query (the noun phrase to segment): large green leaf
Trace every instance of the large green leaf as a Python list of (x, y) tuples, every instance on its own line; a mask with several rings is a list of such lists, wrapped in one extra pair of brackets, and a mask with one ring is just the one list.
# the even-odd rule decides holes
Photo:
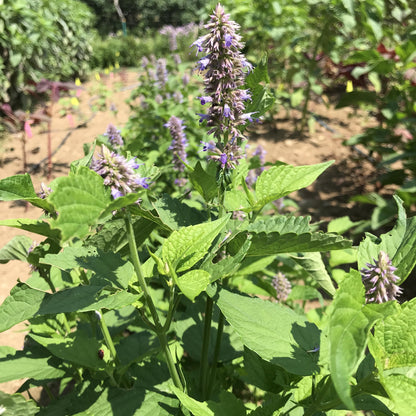
[(130, 280), (134, 273), (133, 265), (129, 262), (124, 260), (117, 254), (103, 251), (94, 247), (66, 247), (61, 253), (55, 254), (48, 254), (39, 261), (44, 264), (53, 265), (67, 272), (80, 267), (94, 271), (95, 275), (91, 280), (91, 284), (97, 286), (109, 284), (121, 288), (126, 289)]
[(355, 405), (351, 397), (351, 392), (350, 377), (353, 375), (364, 356), (365, 348), (367, 344), (368, 334), (374, 323), (378, 320), (383, 318), (387, 310), (394, 306), (392, 304), (374, 305), (365, 305), (365, 292), (360, 273), (352, 269), (342, 282), (331, 307), (329, 317), (330, 369), (334, 386), (339, 396), (345, 405), (350, 409), (354, 409)]
[(370, 338), (369, 346), (374, 358), (379, 371), (381, 381), (386, 390), (396, 406), (394, 410), (401, 415), (414, 414), (416, 411), (416, 406), (414, 400), (403, 400), (404, 397), (413, 397), (416, 387), (416, 346), (414, 336), (416, 332), (416, 298), (401, 305), (396, 312), (391, 314), (381, 321), (376, 324), (374, 331), (374, 336)]
[(193, 301), (202, 291), (204, 291), (210, 282), (210, 274), (204, 270), (192, 270), (177, 278), (177, 284), (180, 289), (185, 296), (189, 299)]
[(16, 236), (2, 248), (0, 250), (0, 263), (6, 263), (11, 260), (17, 260), (26, 261), (30, 248), (33, 244), (33, 240), (26, 236)]
[(164, 261), (178, 272), (184, 271), (189, 269), (206, 254), (212, 242), (224, 227), (230, 217), (226, 216), (217, 220), (193, 226), (185, 227), (173, 232), (165, 241), (162, 248), (162, 257)]
[(0, 332), (4, 331), (18, 323), (36, 316), (66, 312), (87, 311), (97, 310), (102, 308), (109, 309), (116, 309), (133, 303), (138, 300), (139, 296), (131, 294), (126, 291), (107, 291), (101, 286), (80, 286), (64, 290), (51, 294), (36, 290), (23, 283), (18, 283), (12, 290), (10, 294), (0, 307)]
[(39, 408), (33, 400), (27, 400), (20, 394), (15, 394), (11, 395), (0, 391), (0, 410), (3, 409), (5, 410), (5, 416), (19, 416), (21, 415), (30, 416), (38, 414)]
[(300, 255), (295, 256), (291, 256), (322, 288), (331, 295), (335, 295), (335, 288), (329, 275), (327, 271), (321, 255), (319, 252), (313, 252), (311, 253), (307, 253)]
[(54, 362), (49, 355), (45, 356), (39, 356), (19, 351), (14, 354), (0, 358), (0, 383), (23, 378), (29, 378), (37, 380), (53, 380), (61, 377), (65, 375), (65, 370), (58, 368), (59, 362)]
[(97, 370), (105, 368), (106, 362), (98, 357), (98, 352), (102, 345), (98, 340), (79, 330), (64, 338), (52, 337), (45, 337), (34, 334), (30, 334), (30, 337), (51, 352), (51, 354), (65, 361), (69, 361), (76, 364)]
[(200, 402), (192, 398), (173, 385), (171, 388), (178, 398), (183, 406), (194, 415), (203, 416), (246, 416), (246, 410), (242, 401), (237, 399), (233, 394), (226, 391), (221, 391), (220, 396), (220, 402), (209, 401), (207, 402)]
[(178, 230), (179, 228), (191, 225), (195, 225), (201, 223), (204, 219), (201, 212), (185, 203), (171, 197), (167, 194), (165, 194), (153, 204), (162, 222), (172, 230)]
[(97, 174), (86, 167), (80, 166), (75, 173), (70, 172), (69, 177), (60, 177), (53, 182), (54, 189), (49, 198), (58, 213), (58, 218), (51, 221), (51, 227), (61, 230), (62, 240), (65, 241), (75, 237), (82, 238), (88, 234), (90, 227), (96, 224), (101, 214), (111, 202), (109, 190), (106, 190), (103, 185), (103, 179)]
[(295, 191), (308, 186), (325, 170), (334, 162), (330, 161), (321, 164), (301, 166), (281, 165), (272, 167), (268, 170), (263, 171), (257, 180), (256, 185), (256, 196), (257, 200), (254, 209), (259, 210), (263, 208), (268, 203), (285, 196)]
[(229, 323), (241, 337), (244, 344), (265, 360), (270, 361), (282, 367), (293, 374), (304, 375), (309, 375), (318, 371), (317, 358), (307, 352), (319, 345), (320, 332), (316, 326), (306, 321), (303, 317), (286, 307), (256, 298), (251, 298), (232, 293), (224, 290), (220, 291), (217, 303)]
[(16, 228), (37, 234), (55, 239), (59, 239), (60, 235), (59, 230), (51, 229), (49, 223), (41, 220), (37, 220), (22, 218), (23, 219), (0, 220), (0, 225)]
[[(126, 255), (129, 251), (128, 243), (124, 218), (118, 218), (105, 222), (102, 227), (100, 227), (99, 231), (88, 238), (87, 243), (88, 244), (107, 252), (111, 251), (120, 253), (120, 255)], [(140, 247), (156, 226), (156, 223), (143, 217), (135, 217), (132, 217), (133, 228), (137, 247)]]
[(177, 415), (179, 406), (178, 400), (170, 393), (167, 383), (156, 385), (152, 383), (147, 384), (147, 388), (142, 386), (140, 382), (146, 374), (144, 373), (145, 369), (150, 375), (162, 367), (159, 362), (159, 367), (154, 366), (150, 369), (144, 368), (139, 374), (140, 378), (133, 388), (129, 389), (122, 389), (114, 387), (108, 388), (104, 388), (99, 385), (85, 381), (73, 391), (67, 395), (61, 395), (59, 399), (53, 402), (41, 412), (43, 416), (68, 416), (72, 415), (85, 416), (95, 415), (104, 416), (168, 416)]
[(298, 235), (294, 233), (281, 234), (276, 232), (269, 233), (265, 232), (252, 234), (252, 243), (247, 255), (250, 256), (267, 256), (280, 253), (307, 252), (325, 251), (342, 249), (351, 247), (351, 241), (343, 238), (337, 234), (332, 234), (320, 232), (313, 232), (303, 233)]
[(34, 189), (32, 181), (30, 175), (26, 173), (27, 174), (16, 175), (0, 180), (0, 200), (6, 201), (19, 200), (24, 200), (29, 202), (36, 206), (46, 210), (50, 211), (52, 207), (46, 200), (39, 198)]
[(212, 200), (216, 196), (218, 192), (216, 180), (216, 174), (217, 168), (215, 163), (209, 163), (205, 171), (199, 161), (198, 161), (193, 171), (189, 173), (189, 177), (193, 185), (200, 195), (208, 202)]

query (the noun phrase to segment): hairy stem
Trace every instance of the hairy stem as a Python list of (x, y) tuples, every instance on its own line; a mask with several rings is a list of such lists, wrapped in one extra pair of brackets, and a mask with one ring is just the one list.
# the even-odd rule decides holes
[(204, 323), (204, 328), (202, 350), (201, 358), (200, 379), (200, 383), (202, 395), (202, 399), (205, 400), (208, 393), (207, 377), (208, 375), (208, 356), (210, 340), (210, 334), (212, 318), (213, 301), (211, 297), (207, 296), (205, 312)]
[(171, 353), (169, 347), (165, 331), (160, 322), (159, 316), (150, 293), (141, 268), (141, 265), (134, 236), (134, 232), (129, 212), (126, 212), (125, 217), (125, 221), (130, 252), (131, 259), (133, 263), (136, 275), (140, 286), (142, 290), (153, 320), (155, 330), (162, 348), (163, 353), (165, 357), (171, 377), (176, 387), (183, 390), (182, 384)]
[(100, 310), (98, 312), (100, 316), (99, 321), (99, 325), (102, 333), (104, 337), (105, 342), (110, 351), (110, 353), (114, 362), (115, 362), (117, 366), (119, 363), (116, 350), (112, 339), (107, 326), (104, 320), (104, 318)]
[(216, 376), (217, 364), (218, 361), (221, 348), (221, 343), (224, 326), (225, 318), (222, 312), (220, 310), (219, 317), (217, 331), (216, 341), (213, 360), (213, 364), (210, 376), (210, 378), (208, 386), (208, 395), (210, 395), (212, 391), (214, 384)]

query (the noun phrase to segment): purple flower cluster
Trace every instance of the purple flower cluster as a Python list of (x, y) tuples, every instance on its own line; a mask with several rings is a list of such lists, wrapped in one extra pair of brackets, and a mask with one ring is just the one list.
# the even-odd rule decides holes
[(98, 153), (97, 157), (92, 159), (90, 168), (104, 178), (104, 185), (111, 186), (111, 194), (114, 199), (135, 192), (141, 188), (148, 188), (149, 184), (146, 181), (150, 178), (142, 177), (135, 171), (139, 166), (134, 158), (128, 160), (123, 156), (112, 151), (103, 145), (101, 148), (101, 153)]
[(173, 151), (173, 157), (174, 169), (179, 172), (184, 172), (184, 161), (186, 164), (187, 160), (186, 148), (188, 144), (184, 131), (185, 127), (182, 120), (174, 116), (171, 116), (168, 122), (163, 126), (169, 128), (172, 139), (171, 145), (168, 149)]
[(402, 290), (396, 283), (401, 279), (394, 274), (396, 267), (393, 266), (388, 254), (382, 251), (381, 250), (377, 260), (373, 259), (374, 264), (367, 263), (367, 268), (361, 269), (361, 275), (366, 291), (366, 303), (383, 303), (391, 300), (395, 300), (397, 296), (401, 294)]
[(198, 65), (199, 70), (204, 72), (205, 96), (199, 97), (202, 104), (211, 103), (207, 114), (201, 116), (201, 120), (206, 120), (210, 129), (207, 134), (212, 134), (219, 142), (223, 137), (225, 142), (235, 139), (245, 139), (239, 127), (251, 120), (251, 114), (245, 114), (245, 101), (250, 100), (251, 96), (248, 90), (242, 89), (247, 71), (253, 68), (241, 52), (244, 45), (241, 41), (241, 37), (238, 33), (239, 25), (235, 22), (229, 19), (229, 15), (225, 13), (223, 8), (219, 3), (211, 17), (211, 22), (204, 26), (209, 32), (191, 45), (197, 47), (197, 53), (203, 52), (205, 56), (199, 60)]
[(121, 134), (121, 131), (114, 126), (113, 124), (109, 124), (105, 133), (104, 132), (104, 136), (108, 137), (108, 139), (112, 146), (118, 147), (119, 146), (123, 146), (124, 144)]
[(166, 25), (158, 32), (168, 37), (170, 51), (175, 51), (178, 49), (177, 40), (178, 36), (187, 36), (192, 33), (196, 33), (199, 27), (194, 23), (190, 23), (186, 25), (179, 27), (175, 27), (171, 25)]
[(272, 281), (272, 285), (276, 291), (276, 299), (280, 302), (284, 302), (287, 300), (292, 288), (290, 281), (286, 278), (284, 274), (280, 272), (278, 272), (274, 277)]

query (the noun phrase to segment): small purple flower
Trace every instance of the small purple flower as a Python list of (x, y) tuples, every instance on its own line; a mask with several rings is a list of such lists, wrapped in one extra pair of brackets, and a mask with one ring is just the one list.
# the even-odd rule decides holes
[(206, 57), (199, 60), (197, 66), (200, 71), (202, 71), (206, 70), (206, 69), (210, 63), (210, 61), (208, 57)]
[(203, 145), (203, 151), (207, 151), (209, 155), (207, 160), (212, 160), (218, 162), (223, 170), (224, 168), (231, 169), (235, 169), (238, 164), (238, 160), (244, 157), (240, 148), (235, 140), (230, 140), (225, 146), (221, 144), (217, 144), (213, 141), (208, 142), (201, 142)]
[(224, 107), (223, 113), (224, 117), (228, 118), (232, 118), (233, 116), (231, 112), (231, 110), (228, 104), (225, 104)]
[(174, 169), (179, 172), (184, 172), (184, 161), (186, 164), (187, 160), (186, 148), (188, 144), (184, 131), (185, 127), (182, 120), (172, 115), (169, 120), (164, 126), (169, 128), (172, 139), (171, 145), (168, 149), (173, 151), (173, 157)]
[(201, 141), (201, 144), (203, 144), (203, 151), (213, 151), (217, 148), (215, 142), (211, 140), (210, 142), (205, 142)]
[(220, 156), (221, 167), (222, 167), (223, 169), (226, 164), (228, 159), (227, 154), (223, 153)]
[(36, 194), (42, 199), (45, 199), (51, 194), (52, 190), (51, 188), (46, 185), (42, 182), (40, 186), (41, 191)]
[(121, 131), (114, 126), (113, 124), (109, 124), (105, 133), (104, 132), (104, 136), (107, 136), (110, 143), (114, 146), (123, 146), (124, 144), (121, 134)]
[(142, 188), (147, 189), (149, 185), (146, 181), (150, 178), (143, 178), (135, 171), (139, 166), (135, 158), (128, 160), (125, 157), (110, 150), (106, 146), (102, 145), (101, 149), (101, 153), (98, 153), (97, 157), (93, 157), (90, 168), (104, 178), (104, 185), (111, 187), (111, 194), (114, 199), (132, 193), (136, 192)]
[(276, 291), (276, 298), (278, 302), (284, 302), (287, 300), (292, 288), (290, 281), (286, 278), (284, 274), (280, 272), (278, 272), (274, 277), (272, 281), (272, 285)]
[(232, 35), (227, 33), (224, 37), (224, 41), (225, 47), (229, 48), (232, 44), (232, 39), (233, 39)]
[(199, 122), (201, 123), (205, 120), (208, 120), (209, 119), (209, 115), (200, 113), (195, 113), (200, 116), (200, 118)]
[(191, 47), (195, 46), (197, 49), (196, 55), (204, 50), (203, 47), (203, 38), (200, 38), (191, 44)]
[(393, 266), (391, 261), (386, 253), (381, 250), (377, 260), (373, 258), (373, 263), (366, 263), (367, 268), (361, 269), (361, 275), (366, 291), (366, 303), (383, 303), (394, 299), (402, 293), (402, 290), (396, 283), (401, 279), (394, 274), (396, 267)]
[(212, 97), (208, 96), (201, 96), (196, 98), (199, 99), (201, 103), (201, 105), (204, 105), (209, 102), (212, 102)]

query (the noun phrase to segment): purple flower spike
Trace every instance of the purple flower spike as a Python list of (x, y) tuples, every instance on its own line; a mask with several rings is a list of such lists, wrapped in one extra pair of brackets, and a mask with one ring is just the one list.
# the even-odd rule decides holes
[(292, 289), (290, 281), (286, 278), (284, 274), (280, 272), (278, 272), (274, 277), (272, 281), (272, 286), (275, 288), (276, 292), (276, 298), (278, 302), (284, 302), (287, 300), (290, 293)]
[(393, 266), (391, 261), (386, 253), (381, 250), (377, 260), (373, 259), (374, 264), (367, 263), (367, 268), (363, 268), (361, 271), (362, 278), (366, 291), (366, 303), (383, 303), (394, 299), (402, 293), (402, 290), (396, 283), (401, 279), (393, 273), (397, 269)]
[(244, 46), (238, 33), (240, 26), (232, 20), (219, 3), (210, 17), (210, 22), (204, 26), (209, 32), (191, 45), (197, 47), (197, 52), (202, 52), (206, 55), (198, 63), (199, 70), (204, 71), (205, 96), (211, 97), (211, 105), (208, 112), (207, 124), (210, 128), (207, 134), (213, 134), (214, 138), (220, 142), (222, 138), (230, 138), (245, 139), (239, 127), (246, 124), (248, 117), (244, 115), (245, 106), (244, 102), (251, 98), (249, 91), (242, 89), (247, 71), (251, 66), (241, 52)]
[(119, 146), (123, 146), (124, 144), (121, 134), (121, 131), (114, 126), (113, 124), (109, 124), (105, 133), (104, 132), (104, 136), (107, 136), (109, 141), (110, 142), (112, 146), (118, 147)]
[(111, 151), (104, 144), (101, 148), (101, 153), (98, 154), (97, 157), (93, 157), (90, 168), (104, 178), (104, 185), (111, 186), (111, 194), (114, 199), (132, 193), (136, 192), (141, 188), (148, 188), (147, 180), (150, 179), (141, 177), (135, 170), (139, 166), (134, 158), (128, 160), (123, 156)]
[(179, 172), (184, 172), (184, 162), (187, 163), (187, 159), (186, 148), (188, 144), (184, 131), (185, 127), (182, 120), (172, 115), (169, 120), (164, 126), (169, 128), (172, 139), (171, 145), (168, 149), (173, 151), (173, 157), (174, 169)]

